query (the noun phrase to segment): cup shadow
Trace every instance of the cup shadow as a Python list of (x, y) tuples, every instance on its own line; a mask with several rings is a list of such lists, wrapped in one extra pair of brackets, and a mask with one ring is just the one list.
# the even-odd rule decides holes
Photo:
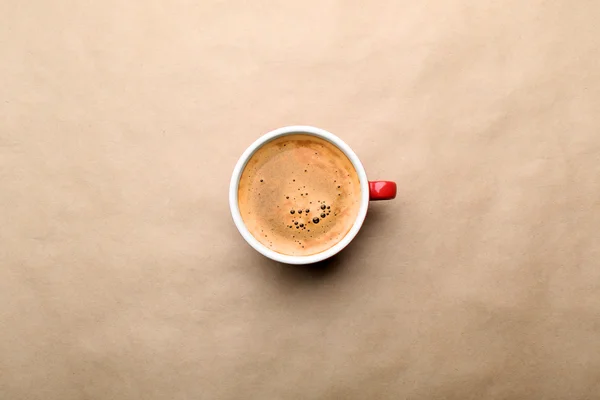
[(352, 259), (365, 259), (363, 254), (368, 247), (369, 241), (373, 238), (378, 226), (383, 220), (383, 212), (377, 207), (371, 206), (362, 227), (357, 235), (346, 248), (331, 258), (313, 264), (301, 265), (294, 265), (281, 263), (265, 258), (264, 261), (265, 266), (271, 270), (275, 270), (276, 279), (286, 284), (308, 284), (328, 281), (342, 275), (351, 263)]

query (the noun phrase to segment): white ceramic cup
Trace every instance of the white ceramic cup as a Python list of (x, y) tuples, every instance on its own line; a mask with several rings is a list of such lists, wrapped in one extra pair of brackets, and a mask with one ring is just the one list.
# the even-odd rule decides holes
[[(364, 168), (358, 157), (350, 147), (338, 137), (329, 132), (322, 129), (310, 126), (289, 126), (274, 130), (262, 136), (246, 149), (235, 166), (230, 183), (229, 196), (230, 209), (235, 225), (245, 240), (256, 250), (265, 256), (276, 261), (289, 264), (308, 264), (318, 262), (334, 256), (348, 245), (358, 233), (365, 219), (370, 200), (381, 200), (394, 198), (396, 194), (396, 183), (388, 181), (379, 181), (369, 182)], [(238, 188), (242, 173), (247, 163), (256, 151), (269, 141), (288, 135), (300, 133), (315, 136), (328, 141), (337, 147), (349, 158), (355, 169), (360, 182), (361, 196), (359, 212), (354, 223), (349, 231), (338, 243), (324, 251), (316, 254), (304, 256), (295, 256), (282, 254), (274, 251), (265, 246), (254, 237), (247, 228), (240, 213), (238, 201)]]

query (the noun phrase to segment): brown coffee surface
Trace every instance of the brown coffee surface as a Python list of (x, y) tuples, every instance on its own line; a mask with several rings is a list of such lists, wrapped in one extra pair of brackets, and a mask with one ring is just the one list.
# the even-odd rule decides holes
[(238, 190), (238, 201), (241, 214), (245, 224), (255, 238), (268, 248), (285, 255), (304, 256), (320, 253), (330, 248), (340, 241), (350, 230), (359, 212), (361, 195), (359, 178), (351, 162), (342, 151), (328, 141), (306, 134), (298, 134), (281, 137), (265, 144), (251, 157), (243, 171)]

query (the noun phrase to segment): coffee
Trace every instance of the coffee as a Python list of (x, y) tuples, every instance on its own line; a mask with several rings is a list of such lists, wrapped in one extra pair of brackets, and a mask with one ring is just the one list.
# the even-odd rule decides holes
[(242, 173), (238, 190), (238, 202), (241, 215), (247, 228), (254, 237), (269, 249), (285, 255), (304, 256), (320, 253), (332, 247), (346, 235), (354, 223), (359, 212), (361, 197), (361, 190), (358, 176), (350, 160), (339, 148), (327, 141), (318, 137), (306, 134), (295, 134), (278, 138), (267, 143), (257, 150), (249, 160)]

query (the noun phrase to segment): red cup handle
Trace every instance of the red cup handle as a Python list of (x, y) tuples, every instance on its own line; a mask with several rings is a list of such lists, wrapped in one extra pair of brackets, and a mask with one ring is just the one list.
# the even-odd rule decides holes
[(370, 200), (390, 200), (396, 197), (397, 190), (397, 186), (395, 182), (389, 181), (369, 181), (370, 196)]

